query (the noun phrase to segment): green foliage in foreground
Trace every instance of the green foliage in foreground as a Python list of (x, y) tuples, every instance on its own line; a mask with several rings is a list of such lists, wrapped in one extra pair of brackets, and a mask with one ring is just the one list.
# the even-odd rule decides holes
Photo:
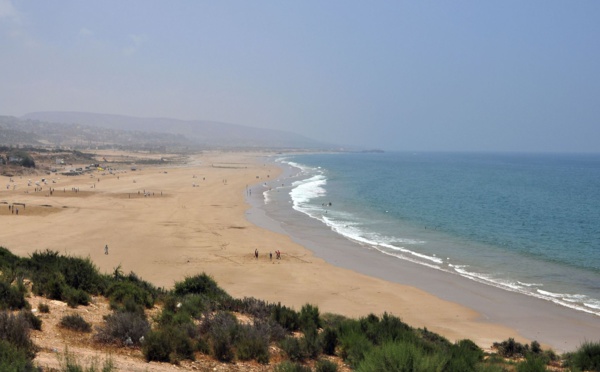
[(83, 332), (91, 332), (91, 325), (87, 322), (78, 314), (70, 314), (72, 315), (67, 315), (61, 318), (59, 325), (64, 328), (76, 331)]
[[(42, 321), (30, 312), (26, 297), (25, 278), (32, 280), (34, 292), (50, 298), (66, 301), (72, 306), (87, 304), (93, 295), (104, 295), (109, 299), (114, 313), (105, 318), (105, 325), (97, 328), (94, 340), (121, 346), (141, 347), (146, 360), (176, 363), (185, 359), (193, 360), (198, 352), (212, 355), (215, 359), (225, 362), (253, 360), (266, 365), (270, 360), (269, 347), (276, 342), (290, 359), (274, 367), (276, 371), (309, 371), (308, 363), (318, 372), (337, 371), (337, 365), (322, 358), (323, 354), (340, 357), (357, 371), (436, 371), (453, 372), (514, 370), (521, 372), (546, 370), (547, 363), (559, 359), (552, 351), (544, 351), (536, 341), (524, 346), (512, 338), (494, 345), (499, 353), (484, 360), (484, 352), (469, 339), (453, 344), (443, 337), (426, 329), (414, 329), (397, 317), (387, 313), (354, 319), (332, 314), (321, 315), (317, 306), (308, 303), (298, 310), (252, 298), (234, 299), (216, 284), (211, 277), (204, 273), (186, 278), (170, 291), (159, 289), (132, 274), (124, 275), (118, 266), (112, 275), (102, 275), (90, 260), (60, 255), (53, 251), (36, 252), (27, 258), (19, 258), (0, 246), (0, 371), (34, 371), (32, 361), (36, 350), (29, 337), (29, 329), (40, 329)], [(585, 343), (576, 352), (565, 355), (566, 366), (574, 370), (600, 370), (600, 343)], [(89, 332), (89, 325), (80, 316), (63, 317), (62, 326)], [(66, 353), (64, 371), (97, 371), (97, 362), (86, 369), (78, 364)], [(152, 308), (158, 301), (164, 308), (157, 316), (152, 330), (146, 317), (145, 309)], [(248, 323), (241, 323), (232, 312), (244, 313), (252, 320)], [(112, 371), (111, 362), (106, 362), (101, 371)], [(48, 311), (47, 305), (40, 304), (39, 312)], [(4, 310), (21, 310), (15, 315)]]
[(600, 371), (600, 342), (585, 342), (580, 346), (578, 350), (573, 353), (566, 354), (567, 364), (570, 366), (576, 371)]
[(26, 351), (5, 340), (0, 339), (0, 371), (11, 372), (22, 372), (37, 371), (33, 364), (31, 357), (27, 355)]

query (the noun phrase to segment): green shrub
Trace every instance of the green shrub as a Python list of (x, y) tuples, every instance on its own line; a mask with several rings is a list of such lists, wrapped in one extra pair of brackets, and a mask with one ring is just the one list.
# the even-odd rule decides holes
[(274, 370), (276, 372), (311, 372), (311, 371), (310, 367), (301, 365), (301, 364), (289, 362), (290, 361), (284, 361), (276, 366)]
[(335, 355), (335, 350), (337, 346), (338, 342), (338, 333), (336, 329), (327, 327), (324, 330), (321, 335), (322, 339), (323, 351), (326, 355)]
[[(450, 357), (445, 368), (445, 372), (467, 372), (472, 371), (474, 372), (478, 370), (478, 363), (483, 360), (484, 353), (475, 343), (470, 340), (462, 340), (450, 347)], [(441, 348), (441, 352), (445, 352), (446, 348)]]
[(184, 312), (188, 314), (195, 319), (199, 319), (204, 312), (210, 309), (210, 303), (207, 298), (202, 295), (194, 294), (190, 294), (183, 297), (179, 303), (179, 308), (176, 310), (179, 312)]
[(143, 353), (147, 361), (158, 361), (176, 363), (183, 359), (194, 360), (194, 343), (185, 330), (172, 326), (167, 326), (147, 333), (142, 348)]
[(286, 337), (287, 333), (283, 327), (271, 319), (268, 318), (263, 320), (259, 319), (255, 319), (253, 326), (261, 335), (265, 335), (268, 339), (268, 341), (275, 342), (281, 341)]
[(299, 330), (299, 317), (297, 313), (292, 309), (286, 307), (278, 303), (277, 305), (273, 305), (271, 312), (271, 318), (279, 324), (285, 329), (291, 332)]
[(65, 256), (59, 256), (59, 269), (65, 279), (65, 283), (69, 286), (81, 291), (96, 295), (102, 293), (106, 285), (105, 280), (89, 257), (84, 259), (84, 258)]
[(33, 314), (30, 310), (24, 310), (24, 309), (20, 311), (19, 315), (23, 317), (27, 322), (30, 328), (36, 330), (40, 331), (41, 330), (42, 320), (38, 317)]
[(494, 343), (493, 347), (497, 349), (499, 355), (507, 358), (518, 357), (524, 357), (528, 353), (529, 349), (528, 345), (524, 345), (520, 343), (515, 341), (513, 338), (509, 338), (509, 339), (500, 343)]
[(308, 304), (306, 304), (301, 308), (298, 319), (300, 327), (303, 331), (310, 328), (316, 327), (317, 329), (321, 327), (321, 323), (319, 315), (319, 311), (318, 307)]
[(572, 354), (570, 360), (570, 364), (574, 367), (581, 370), (600, 371), (600, 342), (585, 342)]
[(338, 366), (337, 364), (328, 360), (324, 359), (319, 359), (315, 365), (315, 371), (318, 372), (337, 372)]
[[(411, 327), (401, 321), (399, 318), (385, 312), (381, 318), (381, 319), (373, 314), (358, 320), (361, 332), (374, 344), (377, 345), (391, 341), (412, 341), (416, 342), (418, 337)], [(349, 322), (344, 322), (339, 329), (343, 330), (345, 325), (347, 327)], [(350, 329), (354, 326), (350, 325)]]
[(307, 356), (305, 352), (299, 339), (291, 336), (289, 336), (282, 340), (279, 345), (286, 354), (291, 361), (297, 362), (301, 362), (305, 360)]
[(33, 364), (31, 357), (29, 357), (26, 351), (19, 348), (5, 340), (0, 339), (0, 371), (11, 372), (24, 372), (37, 371)]
[(409, 371), (422, 372), (435, 371), (442, 371), (446, 363), (447, 359), (442, 353), (428, 353), (411, 343), (403, 342), (388, 342), (376, 348), (372, 348), (369, 352), (365, 354), (364, 358), (357, 367), (356, 370), (362, 372)]
[(49, 308), (48, 304), (44, 303), (39, 303), (38, 306), (38, 311), (40, 311), (42, 313), (48, 313), (50, 312), (50, 308)]
[(373, 348), (373, 344), (369, 340), (366, 335), (359, 331), (355, 331), (351, 332), (347, 332), (341, 335), (340, 336), (339, 341), (341, 353), (341, 357), (349, 364), (355, 368), (364, 358), (365, 354), (369, 352)]
[(304, 351), (304, 354), (309, 358), (314, 359), (319, 356), (322, 349), (322, 345), (316, 328), (313, 324), (312, 328), (305, 329), (303, 337), (301, 339), (301, 345)]
[(212, 353), (213, 357), (222, 362), (229, 362), (233, 361), (234, 357), (233, 345), (231, 338), (228, 334), (224, 333), (217, 333), (211, 337)]
[(3, 310), (0, 314), (0, 340), (4, 340), (21, 350), (27, 353), (27, 355), (33, 357), (35, 350), (35, 348), (29, 337), (30, 325), (21, 313), (14, 315)]
[(256, 319), (264, 320), (270, 316), (272, 306), (273, 306), (262, 300), (251, 297), (245, 297), (242, 299), (234, 299), (233, 306), (230, 310), (250, 315)]
[(529, 354), (525, 360), (517, 364), (516, 372), (543, 372), (547, 371), (546, 363), (542, 357), (533, 354)]
[(63, 287), (62, 300), (66, 302), (69, 307), (75, 308), (79, 305), (88, 306), (91, 300), (91, 299), (88, 293), (83, 290), (74, 288), (67, 285)]
[[(84, 259), (75, 257), (62, 256), (57, 252), (47, 250), (44, 252), (35, 251), (25, 263), (25, 265), (32, 273), (33, 284), (41, 287), (43, 293), (50, 293), (43, 288), (49, 288), (47, 283), (43, 279), (50, 279), (64, 285), (92, 294), (98, 294), (102, 293), (106, 285), (106, 278), (100, 274), (97, 268), (89, 258)], [(61, 298), (55, 294), (51, 298), (61, 300)], [(57, 284), (52, 283), (54, 287)]]
[(174, 293), (178, 296), (183, 296), (189, 294), (200, 294), (212, 300), (219, 300), (230, 297), (224, 290), (219, 287), (215, 281), (211, 277), (204, 273), (191, 277), (186, 277), (183, 282), (178, 282), (175, 284)]
[(113, 305), (118, 304), (123, 305), (128, 302), (131, 304), (143, 305), (147, 308), (151, 308), (154, 304), (154, 299), (151, 293), (145, 289), (137, 285), (133, 282), (127, 281), (119, 281), (110, 284), (105, 293)]
[(9, 268), (15, 268), (17, 265), (21, 260), (20, 256), (15, 255), (7, 249), (3, 247), (0, 247), (0, 265), (1, 271), (4, 271)]
[(66, 285), (63, 277), (60, 273), (55, 271), (46, 270), (33, 273), (32, 275), (33, 285), (32, 290), (35, 294), (55, 300), (63, 300), (63, 292)]
[(263, 364), (268, 364), (270, 356), (269, 355), (269, 335), (265, 328), (247, 325), (239, 326), (238, 336), (235, 342), (236, 351), (236, 355), (239, 360), (249, 360), (254, 359)]
[(176, 326), (180, 326), (189, 324), (193, 324), (193, 319), (188, 313), (179, 311), (180, 312), (173, 312), (164, 308), (163, 310), (157, 318), (157, 322), (162, 326), (171, 325)]
[(541, 349), (541, 345), (535, 340), (531, 342), (530, 347), (531, 352), (535, 354), (541, 354), (543, 350)]
[(0, 281), (0, 310), (15, 310), (25, 308), (29, 306), (25, 299), (25, 295), (24, 291), (20, 290), (17, 286), (11, 285), (3, 281)]
[(121, 345), (131, 342), (132, 345), (141, 345), (141, 337), (145, 337), (150, 330), (150, 324), (144, 317), (137, 313), (125, 312), (117, 312), (106, 317), (104, 326), (97, 327), (97, 332), (94, 337), (98, 342), (105, 343), (111, 343)]
[(78, 314), (70, 314), (72, 315), (67, 315), (61, 318), (59, 325), (61, 327), (72, 330), (82, 332), (91, 332), (91, 325), (84, 319)]
[(226, 311), (219, 311), (206, 317), (200, 328), (200, 333), (205, 335), (209, 338), (213, 357), (221, 361), (228, 362), (232, 361), (234, 357), (233, 345), (234, 341), (237, 337), (240, 327), (234, 315)]

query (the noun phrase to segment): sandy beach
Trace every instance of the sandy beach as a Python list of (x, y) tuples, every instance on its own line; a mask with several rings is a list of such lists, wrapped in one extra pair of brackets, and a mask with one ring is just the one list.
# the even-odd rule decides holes
[[(119, 164), (120, 172), (110, 174), (103, 170), (80, 176), (48, 176), (55, 179), (34, 192), (36, 185), (27, 186), (29, 177), (0, 177), (0, 219), (2, 226), (0, 244), (19, 255), (27, 255), (37, 250), (49, 249), (72, 255), (90, 257), (103, 272), (111, 272), (120, 265), (124, 272), (131, 271), (159, 286), (169, 287), (186, 276), (204, 272), (212, 275), (223, 288), (235, 297), (250, 296), (299, 308), (306, 303), (317, 304), (322, 313), (329, 312), (355, 317), (388, 312), (398, 316), (413, 327), (425, 327), (454, 341), (468, 337), (486, 349), (494, 342), (513, 337), (522, 342), (536, 340), (560, 352), (573, 350), (586, 340), (596, 340), (600, 330), (600, 318), (533, 298), (508, 292), (406, 262), (390, 262), (389, 258), (348, 241), (310, 220), (290, 213), (279, 218), (267, 215), (260, 209), (262, 182), (285, 181), (284, 169), (265, 159), (262, 153), (215, 153), (194, 155), (187, 164), (174, 166), (149, 166), (134, 170)], [(269, 252), (282, 251), (282, 260), (270, 259)], [(20, 209), (17, 216), (9, 206)], [(259, 253), (258, 260), (253, 256), (256, 249)]]

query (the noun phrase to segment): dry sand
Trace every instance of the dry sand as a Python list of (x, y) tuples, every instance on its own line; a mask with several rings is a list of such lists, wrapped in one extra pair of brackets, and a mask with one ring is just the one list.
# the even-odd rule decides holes
[[(321, 312), (332, 312), (354, 317), (390, 312), (414, 327), (425, 327), (452, 340), (470, 338), (486, 349), (494, 342), (512, 337), (522, 341), (528, 341), (516, 329), (505, 326), (501, 319), (485, 319), (472, 309), (454, 302), (441, 299), (415, 287), (387, 281), (329, 264), (286, 235), (256, 226), (246, 219), (249, 207), (245, 200), (246, 186), (277, 178), (282, 170), (271, 163), (262, 163), (263, 154), (237, 153), (206, 153), (195, 156), (187, 165), (171, 167), (152, 166), (133, 171), (121, 166), (127, 173), (109, 174), (97, 170), (92, 175), (51, 177), (57, 181), (43, 186), (42, 192), (33, 192), (35, 185), (27, 187), (27, 179), (0, 177), (0, 244), (18, 255), (27, 255), (37, 250), (49, 249), (72, 255), (90, 257), (103, 272), (110, 272), (120, 265), (124, 272), (131, 271), (159, 286), (169, 287), (186, 276), (205, 272), (213, 276), (222, 287), (235, 297), (250, 296), (299, 308), (306, 303), (317, 304)], [(19, 215), (9, 214), (8, 204), (25, 202), (26, 208), (19, 207)], [(578, 346), (558, 344), (555, 339), (548, 341), (558, 352)], [(282, 251), (282, 260), (269, 260), (268, 251)], [(109, 255), (104, 254), (104, 246), (109, 245)], [(259, 259), (254, 258), (255, 249), (259, 250)], [(48, 187), (55, 190), (50, 196)]]

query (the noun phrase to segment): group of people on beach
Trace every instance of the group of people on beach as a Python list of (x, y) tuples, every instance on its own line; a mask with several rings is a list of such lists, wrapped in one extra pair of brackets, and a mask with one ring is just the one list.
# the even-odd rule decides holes
[(8, 204), (8, 209), (10, 210), (12, 214), (15, 214), (15, 211), (17, 216), (19, 213), (19, 209), (14, 207), (15, 206), (9, 205)]
[[(275, 251), (276, 259), (281, 259), (281, 252), (278, 250)], [(256, 260), (257, 258), (258, 260), (259, 254), (258, 249), (255, 249), (254, 255)], [(269, 257), (271, 261), (273, 257), (273, 253), (271, 252), (269, 252)]]

